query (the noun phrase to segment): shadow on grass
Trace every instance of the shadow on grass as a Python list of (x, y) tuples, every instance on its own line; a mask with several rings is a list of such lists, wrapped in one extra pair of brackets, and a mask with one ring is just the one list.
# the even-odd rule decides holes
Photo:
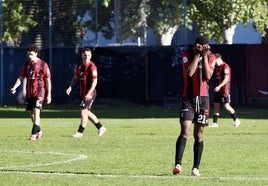
[[(136, 103), (124, 102), (96, 102), (92, 108), (94, 113), (100, 118), (179, 118), (179, 107), (166, 107), (159, 105), (135, 104)], [(41, 114), (41, 118), (80, 118), (79, 104), (53, 104), (51, 105), (45, 105)], [(255, 107), (249, 107), (243, 106), (235, 109), (239, 118), (259, 119), (268, 119), (268, 109)], [(28, 118), (29, 116), (25, 109), (24, 105), (17, 106), (8, 106), (0, 108), (0, 118)], [(221, 108), (221, 118), (231, 118), (229, 114), (224, 108)], [(213, 109), (210, 112), (210, 119), (213, 115)]]
[[(178, 108), (172, 107), (174, 108), (168, 108), (160, 106), (154, 105), (150, 105), (128, 104), (93, 104), (92, 111), (100, 118), (178, 118)], [(41, 113), (41, 118), (76, 118), (80, 117), (79, 105), (45, 105)], [(20, 105), (21, 106), (9, 106), (0, 108), (0, 118), (28, 118), (29, 116), (25, 109), (25, 107)]]

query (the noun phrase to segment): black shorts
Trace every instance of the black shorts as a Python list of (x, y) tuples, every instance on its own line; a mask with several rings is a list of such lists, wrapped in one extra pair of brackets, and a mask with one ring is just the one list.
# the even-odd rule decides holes
[(214, 94), (214, 103), (230, 103), (231, 101), (230, 94), (216, 92)]
[(96, 93), (94, 93), (93, 97), (89, 100), (85, 100), (81, 98), (80, 99), (80, 108), (82, 109), (86, 109), (91, 110), (92, 105), (96, 98)]
[(31, 111), (35, 108), (37, 108), (41, 110), (42, 110), (43, 101), (43, 97), (42, 99), (38, 98), (32, 98), (30, 99), (26, 99), (26, 109), (27, 111)]
[(208, 125), (209, 111), (210, 108), (209, 103), (209, 97), (198, 96), (200, 97), (188, 98), (182, 98), (182, 103), (180, 113), (180, 121), (190, 120), (194, 123), (206, 126)]

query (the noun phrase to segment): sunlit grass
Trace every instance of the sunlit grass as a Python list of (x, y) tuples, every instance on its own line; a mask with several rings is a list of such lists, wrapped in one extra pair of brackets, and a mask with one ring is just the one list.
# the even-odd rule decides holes
[(71, 136), (77, 129), (80, 121), (79, 114), (76, 106), (51, 107), (43, 111), (41, 120), (44, 136), (41, 140), (33, 141), (28, 140), (31, 129), (31, 122), (23, 108), (1, 108), (0, 115), (7, 117), (0, 119), (1, 142), (0, 153), (0, 185), (136, 185), (268, 185), (268, 178), (266, 172), (268, 165), (268, 132), (267, 118), (263, 117), (268, 110), (240, 108), (238, 112), (242, 125), (237, 128), (233, 127), (232, 119), (223, 111), (223, 117), (219, 119), (219, 128), (206, 128), (205, 137), (203, 159), (200, 167), (201, 177), (197, 178), (190, 177), (193, 155), (192, 150), (193, 140), (192, 136), (188, 139), (183, 161), (183, 171), (181, 176), (173, 177), (172, 172), (174, 161), (175, 144), (179, 130), (179, 122), (176, 108), (166, 108), (158, 106), (140, 106), (136, 104), (122, 108), (122, 105), (96, 105), (95, 110), (100, 120), (108, 129), (104, 136), (98, 138), (96, 128), (89, 123), (84, 133), (84, 137), (80, 139), (75, 139)]

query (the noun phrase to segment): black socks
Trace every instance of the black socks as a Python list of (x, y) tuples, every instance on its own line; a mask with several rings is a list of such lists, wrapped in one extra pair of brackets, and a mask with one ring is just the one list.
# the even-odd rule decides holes
[(214, 115), (213, 118), (213, 123), (217, 123), (219, 116), (220, 115)]
[(32, 128), (32, 134), (38, 134), (36, 133), (40, 132), (41, 128), (40, 130), (40, 126), (39, 126), (35, 124), (34, 124)]
[(97, 123), (93, 125), (95, 125), (97, 129), (100, 129), (102, 126), (100, 122)]
[(85, 128), (80, 124), (78, 131), (79, 133), (83, 133), (83, 132)]
[(181, 163), (184, 151), (186, 144), (187, 139), (181, 136), (179, 136), (176, 143), (176, 147), (175, 162), (175, 167), (176, 165), (176, 164), (180, 164), (181, 166)]
[(203, 150), (203, 141), (200, 142), (196, 141), (195, 140), (193, 149), (194, 153), (194, 161), (193, 168), (197, 168), (198, 170), (199, 166), (200, 163)]
[(232, 117), (234, 121), (237, 119), (236, 113), (232, 113), (234, 114), (231, 114), (231, 118)]

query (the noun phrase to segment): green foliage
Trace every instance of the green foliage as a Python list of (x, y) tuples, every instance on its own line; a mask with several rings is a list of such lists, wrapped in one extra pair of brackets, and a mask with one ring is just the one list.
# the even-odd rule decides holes
[[(86, 26), (91, 30), (95, 32), (97, 31), (101, 31), (103, 28), (104, 32), (107, 30), (107, 27), (111, 27), (109, 25), (109, 22), (111, 18), (112, 8), (111, 10), (112, 4), (108, 2), (110, 1), (108, 0), (102, 0), (104, 1), (99, 0), (98, 3), (98, 25), (99, 23), (97, 30), (96, 29), (96, 1), (94, 0), (89, 1), (85, 0), (79, 2), (74, 3), (75, 5), (75, 11), (76, 9), (75, 17), (77, 17), (78, 23), (83, 26)], [(88, 21), (84, 23), (83, 24), (82, 19), (86, 12), (88, 12), (91, 17), (91, 20)], [(109, 31), (112, 32), (112, 30)]]
[[(146, 23), (141, 21), (142, 11), (141, 12), (142, 1), (140, 0), (139, 1), (133, 0), (124, 0), (126, 1), (121, 1), (121, 6), (122, 26), (122, 34), (121, 39), (122, 41), (126, 39), (135, 40), (139, 36), (143, 36), (143, 33), (146, 29)], [(144, 7), (145, 9), (147, 8), (145, 7)]]
[[(223, 42), (224, 38), (224, 31), (234, 25), (241, 22), (246, 26), (251, 20), (255, 29), (260, 31), (264, 37), (268, 26), (268, 7), (267, 0), (187, 0), (187, 26), (191, 29), (193, 22), (197, 24), (200, 34), (215, 39), (218, 43)], [(81, 35), (80, 31), (82, 27), (87, 26), (92, 32), (101, 32), (105, 38), (110, 39), (115, 36), (113, 23), (114, 21), (115, 6), (113, 5), (118, 1), (110, 0), (84, 0), (74, 1), (70, 0), (66, 1), (52, 0), (53, 21), (53, 44), (58, 45), (73, 46), (78, 44)], [(153, 29), (158, 39), (171, 28), (175, 27), (179, 27), (183, 25), (184, 11), (184, 0), (125, 0), (120, 2), (121, 6), (120, 12), (121, 14), (119, 20), (122, 28), (119, 40), (134, 40), (139, 36), (143, 36), (147, 30)], [(41, 1), (35, 0), (31, 1), (15, 0), (2, 1), (3, 39), (2, 40), (18, 46), (26, 36), (31, 41), (35, 41), (39, 36), (46, 45), (48, 40), (48, 23), (49, 19), (48, 12), (48, 1)], [(82, 24), (82, 19), (87, 11), (92, 19)], [(96, 17), (96, 2), (98, 2), (98, 14)], [(96, 18), (98, 18), (98, 25), (96, 25)]]
[(231, 0), (201, 0), (203, 1), (195, 0), (189, 0), (188, 12), (189, 18), (189, 23), (196, 22), (199, 30), (202, 35), (212, 38), (219, 42), (223, 42), (224, 38), (223, 34), (225, 30), (241, 22), (242, 22), (246, 27), (249, 21), (253, 21), (254, 29), (261, 31), (263, 37), (266, 33), (265, 31), (268, 26), (268, 11), (267, 7), (268, 5), (266, 0), (246, 0), (248, 1), (238, 0), (235, 1)]
[(147, 3), (149, 7), (147, 10), (148, 12), (148, 20), (147, 18), (148, 23), (148, 27), (153, 29), (158, 38), (159, 41), (161, 36), (161, 35), (166, 32), (169, 28), (174, 26), (177, 25), (182, 25), (183, 23), (183, 5), (180, 1), (172, 0), (168, 1), (162, 0), (151, 0)]
[(23, 7), (23, 6), (22, 2), (15, 0), (9, 0), (7, 1), (2, 1), (2, 10), (3, 30), (3, 38), (2, 40), (9, 43), (13, 43), (14, 45), (18, 45), (20, 42), (21, 36), (23, 33), (27, 33), (29, 31), (30, 27), (33, 27), (37, 25), (37, 21), (35, 20), (34, 19), (34, 12), (38, 11), (36, 10), (32, 10), (32, 13), (33, 14), (27, 14), (27, 13)]

